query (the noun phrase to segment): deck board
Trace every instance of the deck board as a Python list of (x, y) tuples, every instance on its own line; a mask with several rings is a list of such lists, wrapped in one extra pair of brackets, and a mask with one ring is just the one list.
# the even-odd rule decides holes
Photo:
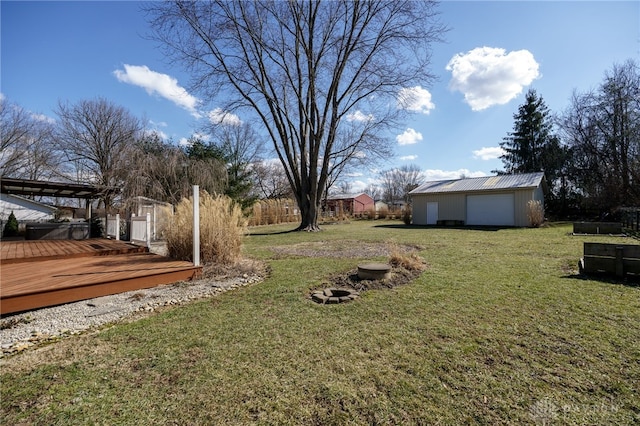
[(96, 256), (112, 254), (123, 254), (133, 252), (145, 252), (148, 250), (144, 247), (121, 241), (105, 239), (90, 239), (86, 240), (38, 240), (4, 241), (0, 244), (0, 262), (2, 265), (32, 261), (36, 258), (41, 259), (50, 259), (76, 257)]
[(41, 242), (35, 244), (31, 241), (2, 242), (2, 258), (0, 264), (0, 315), (128, 291), (193, 279), (200, 274), (202, 268), (193, 266), (190, 262), (178, 261), (147, 252), (145, 248), (133, 246), (123, 242), (107, 240), (93, 240)]

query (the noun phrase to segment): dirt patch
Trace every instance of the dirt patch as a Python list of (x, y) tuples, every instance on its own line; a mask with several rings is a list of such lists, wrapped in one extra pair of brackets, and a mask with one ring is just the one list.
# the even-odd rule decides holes
[(342, 240), (337, 241), (330, 241), (302, 243), (292, 245), (271, 247), (271, 250), (278, 255), (289, 256), (312, 257), (349, 258), (371, 258), (387, 256), (395, 252), (402, 253), (413, 253), (422, 249), (422, 247), (415, 245), (406, 245), (389, 242), (375, 243), (377, 242), (368, 243), (360, 241)]
[(412, 281), (422, 274), (423, 270), (411, 270), (401, 267), (394, 267), (392, 270), (392, 275), (389, 279), (379, 280), (365, 280), (359, 278), (357, 268), (344, 273), (335, 275), (329, 278), (327, 282), (323, 284), (320, 288), (329, 287), (354, 289), (359, 292), (370, 290), (389, 289), (406, 284)]
[(311, 294), (323, 288), (341, 288), (352, 289), (361, 292), (369, 290), (390, 289), (406, 284), (412, 281), (422, 274), (428, 267), (427, 263), (421, 257), (414, 253), (407, 253), (403, 254), (395, 250), (389, 259), (389, 263), (392, 268), (390, 277), (378, 280), (362, 279), (359, 277), (357, 267), (344, 273), (336, 274), (332, 276), (318, 287), (311, 289)]

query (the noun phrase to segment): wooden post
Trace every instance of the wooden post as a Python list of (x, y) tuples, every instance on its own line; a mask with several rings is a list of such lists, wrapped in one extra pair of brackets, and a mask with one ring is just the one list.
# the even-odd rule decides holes
[(200, 234), (199, 211), (199, 185), (193, 185), (193, 262), (195, 267), (200, 266)]
[(615, 272), (617, 277), (619, 278), (623, 278), (624, 276), (624, 270), (623, 255), (624, 247), (618, 245), (615, 249)]

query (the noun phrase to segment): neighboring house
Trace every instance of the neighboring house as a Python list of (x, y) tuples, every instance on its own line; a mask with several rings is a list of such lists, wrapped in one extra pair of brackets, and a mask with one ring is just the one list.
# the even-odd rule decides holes
[(528, 217), (528, 201), (540, 201), (544, 206), (544, 195), (547, 190), (544, 173), (536, 173), (505, 175), (453, 180), (428, 181), (409, 193), (412, 199), (412, 223), (418, 225), (435, 225), (504, 226), (515, 226), (522, 227), (530, 225)]
[(32, 200), (16, 195), (2, 193), (0, 196), (0, 220), (4, 225), (12, 211), (19, 223), (32, 222), (43, 222), (55, 219), (54, 215), (57, 210), (56, 207)]
[(387, 203), (383, 201), (376, 201), (375, 204), (375, 212), (378, 213), (378, 212), (383, 211), (387, 212), (389, 211), (389, 207)]
[(363, 193), (359, 193), (357, 194), (340, 194), (329, 196), (326, 202), (326, 212), (330, 215), (335, 215), (343, 213), (349, 215), (354, 214), (358, 214), (374, 210), (374, 199), (367, 194)]

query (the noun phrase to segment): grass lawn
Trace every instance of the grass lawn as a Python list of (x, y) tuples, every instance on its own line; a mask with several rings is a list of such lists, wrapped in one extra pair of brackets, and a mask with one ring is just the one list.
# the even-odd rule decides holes
[[(69, 338), (49, 346), (2, 361), (1, 414), (2, 424), (299, 424), (303, 425), (386, 424), (629, 424), (640, 422), (640, 287), (577, 277), (577, 263), (584, 241), (621, 242), (620, 238), (570, 236), (570, 225), (554, 225), (539, 229), (472, 230), (404, 227), (400, 222), (365, 221), (325, 226), (322, 233), (281, 233), (295, 225), (254, 228), (244, 243), (246, 254), (267, 261), (272, 273), (264, 282), (207, 300), (167, 310), (138, 321), (114, 325), (99, 332)], [(331, 275), (353, 269), (362, 259), (286, 255), (272, 250), (275, 246), (331, 241), (333, 246), (351, 245), (355, 253), (363, 242), (390, 242), (417, 245), (429, 268), (414, 282), (394, 289), (366, 291), (353, 303), (320, 306), (307, 299), (311, 289), (319, 287)]]

